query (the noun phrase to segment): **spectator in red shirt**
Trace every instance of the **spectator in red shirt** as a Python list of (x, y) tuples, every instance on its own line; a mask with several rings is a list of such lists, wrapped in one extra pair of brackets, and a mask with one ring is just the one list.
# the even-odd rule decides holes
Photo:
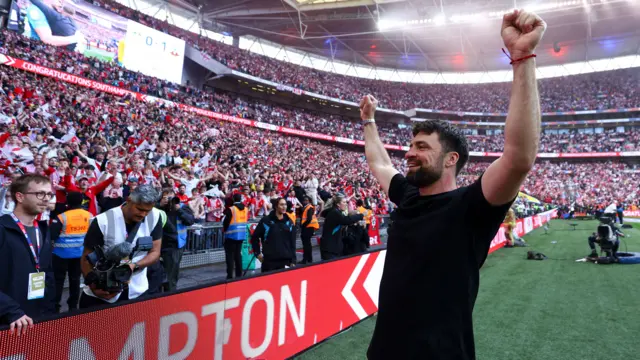
[(89, 187), (89, 179), (87, 175), (81, 175), (77, 180), (78, 186), (72, 184), (70, 171), (69, 170), (65, 176), (65, 180), (66, 190), (69, 191), (81, 192), (83, 196), (82, 208), (90, 212), (94, 216), (98, 216), (98, 206), (96, 196), (102, 192), (114, 181), (117, 172), (114, 167), (111, 169), (109, 178), (100, 182), (96, 185)]
[(186, 185), (182, 184), (180, 184), (178, 190), (178, 194), (175, 196), (180, 199), (181, 203), (186, 204), (188, 203), (189, 199), (189, 198), (186, 194)]

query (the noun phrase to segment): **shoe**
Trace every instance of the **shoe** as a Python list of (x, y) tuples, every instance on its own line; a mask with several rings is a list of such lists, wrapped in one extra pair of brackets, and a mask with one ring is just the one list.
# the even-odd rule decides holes
[(597, 252), (594, 251), (590, 253), (587, 257), (588, 258), (598, 258), (599, 256)]

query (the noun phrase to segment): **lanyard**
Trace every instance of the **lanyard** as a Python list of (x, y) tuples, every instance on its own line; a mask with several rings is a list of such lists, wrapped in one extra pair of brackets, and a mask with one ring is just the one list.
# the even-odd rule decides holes
[(12, 212), (11, 216), (18, 226), (22, 231), (25, 237), (34, 258), (36, 270), (39, 272), (39, 254), (40, 250), (39, 229), (38, 224), (35, 219), (33, 225), (35, 227), (36, 239), (36, 244), (34, 245), (30, 239), (25, 227)]

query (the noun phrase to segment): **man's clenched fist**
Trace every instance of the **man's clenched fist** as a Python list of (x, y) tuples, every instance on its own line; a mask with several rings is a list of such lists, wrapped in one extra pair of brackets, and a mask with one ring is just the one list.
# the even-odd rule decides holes
[(361, 119), (366, 120), (373, 119), (377, 107), (378, 101), (371, 95), (365, 95), (361, 101), (359, 106), (360, 110)]
[(515, 10), (510, 13), (504, 15), (501, 33), (504, 43), (513, 59), (517, 59), (532, 54), (540, 41), (547, 27), (546, 23), (537, 15), (531, 12), (527, 12), (522, 10)]

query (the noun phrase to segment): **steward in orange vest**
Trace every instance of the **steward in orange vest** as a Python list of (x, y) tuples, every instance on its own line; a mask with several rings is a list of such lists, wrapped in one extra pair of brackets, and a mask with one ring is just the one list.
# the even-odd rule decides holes
[(303, 209), (301, 221), (301, 238), (303, 246), (303, 259), (300, 264), (312, 263), (312, 254), (311, 239), (315, 231), (320, 227), (315, 213), (315, 209), (309, 196), (303, 196)]

